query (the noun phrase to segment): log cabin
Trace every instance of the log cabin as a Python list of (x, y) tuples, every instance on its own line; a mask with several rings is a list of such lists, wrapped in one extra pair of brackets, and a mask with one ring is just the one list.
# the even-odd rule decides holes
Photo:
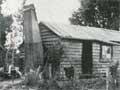
[(120, 48), (119, 44), (120, 40), (120, 31), (108, 30), (101, 28), (89, 27), (85, 26), (67, 25), (55, 23), (45, 22), (41, 22), (39, 25), (43, 46), (50, 48), (50, 46), (56, 44), (54, 43), (59, 43), (63, 46), (64, 54), (62, 57), (62, 59), (60, 65), (60, 75), (66, 78), (64, 68), (73, 66), (75, 71), (74, 70), (74, 75), (77, 80), (80, 76), (80, 74), (84, 74), (99, 75), (101, 71), (102, 70), (106, 70), (109, 66), (113, 59), (114, 60), (120, 60)]
[[(64, 78), (66, 78), (65, 68), (68, 68), (72, 66), (74, 69), (74, 76), (77, 80), (79, 78), (81, 74), (99, 75), (101, 72), (101, 70), (104, 70), (109, 67), (110, 63), (114, 60), (120, 60), (120, 44), (119, 46), (120, 40), (120, 33), (119, 31), (103, 29), (104, 28), (99, 28), (83, 26), (72, 25), (68, 25), (56, 23), (44, 22), (40, 22), (39, 25), (39, 32), (38, 30), (37, 19), (34, 7), (33, 5), (29, 5), (31, 6), (27, 6), (27, 8), (24, 13), (24, 26), (25, 42), (26, 46), (31, 46), (28, 44), (33, 44), (32, 49), (28, 48), (26, 48), (26, 60), (33, 60), (33, 53), (38, 60), (43, 60), (39, 56), (39, 55), (43, 55), (43, 51), (42, 48), (43, 46), (49, 48), (54, 45), (58, 43), (59, 43), (59, 46), (63, 46), (64, 53), (61, 58), (61, 61), (59, 67), (60, 68), (59, 75)], [(34, 46), (37, 42), (38, 43), (37, 46), (38, 47)], [(32, 50), (34, 49), (35, 51), (33, 52)]]

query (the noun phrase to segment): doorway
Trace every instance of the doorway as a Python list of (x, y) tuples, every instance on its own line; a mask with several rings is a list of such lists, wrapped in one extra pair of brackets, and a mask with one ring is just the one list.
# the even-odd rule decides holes
[(93, 63), (92, 50), (92, 42), (90, 41), (83, 41), (82, 55), (82, 74), (92, 74)]

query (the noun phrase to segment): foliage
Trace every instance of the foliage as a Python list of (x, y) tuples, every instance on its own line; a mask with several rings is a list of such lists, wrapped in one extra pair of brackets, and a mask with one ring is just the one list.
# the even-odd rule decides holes
[(0, 52), (0, 56), (2, 59), (0, 61), (1, 65), (0, 63), (0, 66), (3, 66), (4, 65), (5, 53), (4, 45), (6, 40), (5, 35), (6, 37), (6, 33), (4, 32), (9, 31), (10, 31), (10, 27), (13, 21), (11, 16), (4, 16), (1, 12), (1, 5), (3, 0), (0, 0), (0, 47), (1, 45), (0, 49), (2, 46), (2, 50)]
[(72, 80), (74, 77), (74, 67), (72, 66), (70, 67), (68, 67), (64, 68), (66, 77), (70, 80)]
[(26, 74), (28, 75), (25, 76), (25, 80), (23, 82), (24, 85), (31, 86), (37, 86), (39, 83), (40, 78), (39, 77), (39, 73), (38, 75), (37, 71), (33, 71)]
[(110, 72), (113, 78), (116, 78), (117, 77), (117, 73), (119, 64), (118, 60), (117, 62), (109, 67), (110, 68)]
[(63, 52), (63, 48), (64, 47), (60, 46), (59, 42), (58, 44), (55, 44), (49, 47), (45, 47), (45, 59), (47, 59), (48, 63), (54, 63), (58, 65), (60, 61), (61, 57), (62, 56), (64, 51)]
[(44, 59), (45, 63), (44, 61), (45, 67), (47, 63), (47, 65), (50, 64), (51, 64), (52, 68), (52, 73), (53, 75), (58, 74), (55, 72), (59, 71), (59, 67), (61, 60), (61, 58), (64, 52), (63, 50), (63, 46), (59, 43), (55, 43), (57, 44), (52, 45), (49, 47), (45, 47), (44, 49), (45, 53), (44, 54)]
[(0, 0), (0, 32), (1, 36), (0, 34), (1, 38), (0, 36), (0, 41), (3, 47), (5, 43), (5, 31), (10, 31), (10, 27), (13, 21), (11, 16), (4, 16), (1, 12), (1, 5), (3, 0)]
[(24, 43), (22, 44), (21, 44), (19, 48), (18, 48), (20, 52), (20, 53), (16, 55), (16, 57), (15, 62), (16, 66), (20, 67), (20, 71), (24, 73), (25, 65), (25, 52), (24, 47), (25, 49), (24, 45), (25, 47)]
[(81, 0), (81, 6), (83, 7), (78, 8), (78, 10), (73, 12), (72, 17), (70, 17), (70, 21), (72, 24), (86, 26), (91, 26), (103, 28), (118, 30), (119, 28), (119, 0)]
[[(20, 52), (19, 49), (20, 46), (23, 42), (23, 24), (22, 26), (23, 20), (22, 14), (23, 7), (26, 1), (27, 0), (23, 0), (20, 2), (23, 2), (18, 4), (22, 6), (20, 7), (22, 8), (18, 7), (15, 9), (19, 11), (12, 13), (10, 8), (9, 5), (7, 7), (7, 2), (8, 4), (11, 3), (6, 0), (1, 0), (4, 1), (1, 6), (1, 11), (0, 15), (3, 16), (3, 17), (0, 17), (0, 21), (3, 23), (0, 23), (1, 24), (3, 25), (0, 25), (0, 29), (3, 31), (1, 31), (2, 35), (0, 36), (2, 36), (0, 41), (2, 41), (2, 45), (4, 45), (6, 49), (6, 55), (4, 55), (5, 57), (5, 63), (6, 65), (4, 65), (5, 69), (6, 67), (7, 63), (9, 65), (8, 61), (9, 62), (15, 62), (14, 59), (14, 57), (15, 59), (18, 55), (17, 56), (18, 53), (20, 58), (21, 53), (20, 55), (19, 52)], [(8, 14), (7, 15), (7, 10), (10, 13)], [(2, 12), (3, 14), (1, 14)], [(2, 15), (4, 14), (4, 16)], [(2, 18), (4, 17), (4, 19)]]
[(111, 77), (109, 81), (110, 85), (108, 86), (112, 86), (110, 87), (114, 89), (120, 85), (118, 85), (119, 77), (119, 70), (118, 69), (119, 65), (119, 61), (118, 61), (114, 63), (112, 63), (112, 64), (109, 68), (110, 72), (110, 76), (108, 77), (112, 76)]
[(83, 79), (77, 80), (64, 81), (60, 81), (62, 82), (55, 80), (57, 81), (52, 81), (51, 83), (51, 80), (48, 84), (48, 90), (51, 90), (52, 87), (57, 88), (53, 90), (60, 90), (58, 89), (63, 90), (86, 90), (91, 89), (96, 90), (100, 89), (101, 90), (105, 90), (105, 84), (106, 86), (105, 81), (105, 80), (101, 78), (102, 79), (96, 78), (93, 79), (85, 79), (81, 80)]

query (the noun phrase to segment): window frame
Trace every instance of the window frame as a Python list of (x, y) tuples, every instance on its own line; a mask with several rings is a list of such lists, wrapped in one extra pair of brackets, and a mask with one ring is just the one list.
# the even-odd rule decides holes
[[(100, 56), (99, 54), (100, 58), (100, 62), (103, 63), (108, 63), (112, 61), (113, 57), (113, 45), (105, 44), (100, 44)], [(103, 55), (103, 46), (105, 46), (110, 47), (111, 51), (111, 55), (110, 59), (106, 59), (105, 61), (105, 57), (104, 59), (102, 55)]]

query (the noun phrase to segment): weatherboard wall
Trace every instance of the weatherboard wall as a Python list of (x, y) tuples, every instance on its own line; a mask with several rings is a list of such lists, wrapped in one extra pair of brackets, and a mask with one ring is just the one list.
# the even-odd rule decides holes
[(43, 25), (39, 25), (40, 29), (41, 37), (43, 44), (43, 46), (47, 47), (47, 48), (56, 43), (61, 40), (60, 39), (60, 38), (50, 30), (50, 29)]
[(82, 41), (74, 40), (63, 39), (62, 42), (61, 42), (64, 48), (64, 54), (62, 58), (61, 69), (61, 73), (64, 77), (65, 75), (64, 68), (73, 66), (75, 71), (74, 70), (74, 74), (75, 78), (79, 78), (79, 74), (81, 73), (81, 65), (82, 51)]
[(101, 43), (95, 42), (93, 44), (93, 52), (92, 50), (93, 54), (93, 75), (96, 75), (97, 76), (103, 73), (104, 73), (107, 68), (109, 64), (109, 62), (108, 61), (104, 62), (101, 62), (100, 58), (101, 60), (100, 55), (101, 50), (99, 49), (101, 49), (100, 44), (101, 46)]
[(43, 46), (48, 47), (48, 48), (52, 46), (50, 45), (55, 45), (55, 43), (60, 42), (61, 45), (63, 46), (64, 54), (61, 59), (63, 59), (60, 61), (62, 61), (60, 65), (60, 73), (63, 78), (65, 78), (65, 73), (64, 68), (66, 67), (70, 67), (71, 65), (74, 66), (75, 70), (75, 76), (78, 76), (79, 73), (81, 73), (81, 61), (82, 43), (75, 40), (70, 40), (62, 39), (50, 30), (50, 29), (43, 25), (40, 25), (41, 36), (43, 44)]
[[(120, 60), (120, 46), (118, 45), (113, 45), (112, 47), (113, 51), (112, 49), (113, 53), (112, 51), (112, 56), (111, 60), (105, 60), (105, 62), (101, 61), (100, 54), (101, 50), (99, 49), (101, 49), (101, 45), (104, 45), (101, 43), (93, 43), (93, 74), (98, 75), (99, 75), (104, 73), (104, 75), (106, 71), (110, 66), (111, 64), (110, 63), (117, 60)], [(120, 65), (119, 66), (120, 68)]]
[[(65, 78), (65, 73), (64, 68), (67, 67), (73, 66), (75, 70), (75, 78), (79, 78), (79, 75), (82, 74), (82, 62), (81, 64), (82, 58), (82, 49), (83, 45), (82, 41), (84, 40), (67, 39), (60, 38), (60, 37), (50, 30), (47, 26), (40, 24), (40, 29), (41, 35), (43, 46), (50, 47), (52, 46), (50, 45), (55, 45), (55, 43), (60, 42), (61, 45), (63, 46), (64, 54), (61, 61), (62, 61), (60, 65), (60, 73), (63, 78)], [(100, 75), (100, 73), (103, 73), (109, 65), (111, 63), (107, 62), (104, 62), (104, 63), (100, 61), (100, 50), (101, 46), (100, 48), (101, 43), (99, 42), (94, 42), (93, 40), (92, 45), (92, 53), (93, 63), (92, 61), (93, 65), (93, 74), (96, 75)], [(120, 46), (113, 46), (113, 60), (116, 59), (120, 59)]]

